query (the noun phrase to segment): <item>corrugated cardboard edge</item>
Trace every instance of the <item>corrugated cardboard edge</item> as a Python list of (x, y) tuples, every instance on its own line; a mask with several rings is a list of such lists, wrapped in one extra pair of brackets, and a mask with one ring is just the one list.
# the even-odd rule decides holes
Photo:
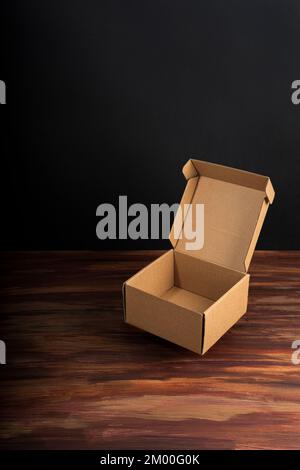
[(122, 286), (122, 295), (123, 311), (123, 318), (126, 323), (126, 282), (128, 281), (125, 281)]
[(267, 198), (270, 204), (272, 204), (275, 196), (275, 191), (271, 182), (270, 178), (268, 178), (267, 184), (265, 189)]
[(183, 165), (182, 171), (186, 179), (187, 180), (188, 180), (196, 176), (199, 176), (199, 174), (196, 169), (193, 163), (192, 159), (189, 159), (184, 166)]

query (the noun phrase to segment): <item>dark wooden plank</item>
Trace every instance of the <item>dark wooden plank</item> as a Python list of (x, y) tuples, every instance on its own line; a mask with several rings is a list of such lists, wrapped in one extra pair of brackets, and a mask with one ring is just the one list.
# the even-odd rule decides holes
[(228, 448), (233, 449), (300, 448), (300, 367), (291, 363), (291, 343), (300, 337), (300, 252), (257, 252), (251, 265), (251, 282), (248, 313), (203, 357), (127, 325), (122, 322), (121, 283), (162, 252), (22, 252), (1, 254), (1, 281), (0, 338), (7, 342), (7, 365), (0, 365), (1, 388), (0, 448), (40, 448), (139, 449)]

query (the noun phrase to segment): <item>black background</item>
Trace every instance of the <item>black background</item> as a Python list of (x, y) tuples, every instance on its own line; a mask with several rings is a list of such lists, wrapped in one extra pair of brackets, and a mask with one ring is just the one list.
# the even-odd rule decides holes
[(180, 199), (185, 183), (180, 169), (190, 156), (269, 175), (277, 193), (260, 237), (259, 248), (278, 249), (299, 249), (299, 231), (300, 107), (291, 103), (291, 82), (300, 78), (300, 0), (244, 0), (166, 1), (27, 0), (1, 3), (1, 51), (0, 78), (7, 84), (7, 106), (1, 106), (1, 249), (51, 249), (164, 248), (169, 246), (167, 241), (99, 241), (96, 236), (96, 207), (103, 202), (117, 203), (119, 194), (127, 194), (129, 203), (175, 203)]

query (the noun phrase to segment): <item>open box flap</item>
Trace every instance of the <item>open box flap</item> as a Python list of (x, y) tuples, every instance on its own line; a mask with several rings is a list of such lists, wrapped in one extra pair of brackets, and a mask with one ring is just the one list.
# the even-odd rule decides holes
[[(271, 182), (268, 177), (212, 163), (190, 159), (183, 168), (183, 172), (187, 180), (187, 184), (180, 204), (181, 210), (176, 215), (170, 235), (170, 241), (176, 250), (198, 258), (218, 264), (243, 272), (247, 273), (269, 204), (273, 202), (275, 193)], [(195, 204), (204, 204), (204, 246), (200, 249), (186, 249), (190, 241), (186, 236), (185, 226), (189, 212), (185, 213), (184, 204), (191, 204), (190, 211), (193, 219), (195, 212)], [(179, 239), (175, 228), (179, 226), (181, 230)], [(198, 228), (195, 224), (192, 229)]]

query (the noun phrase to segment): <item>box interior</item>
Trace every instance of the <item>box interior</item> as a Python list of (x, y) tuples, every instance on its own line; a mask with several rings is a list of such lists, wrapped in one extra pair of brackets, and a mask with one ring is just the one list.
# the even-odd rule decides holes
[(128, 285), (165, 300), (169, 302), (201, 314), (215, 302), (240, 280), (246, 274), (205, 261), (174, 250), (171, 250), (149, 265), (134, 276), (128, 281)]

